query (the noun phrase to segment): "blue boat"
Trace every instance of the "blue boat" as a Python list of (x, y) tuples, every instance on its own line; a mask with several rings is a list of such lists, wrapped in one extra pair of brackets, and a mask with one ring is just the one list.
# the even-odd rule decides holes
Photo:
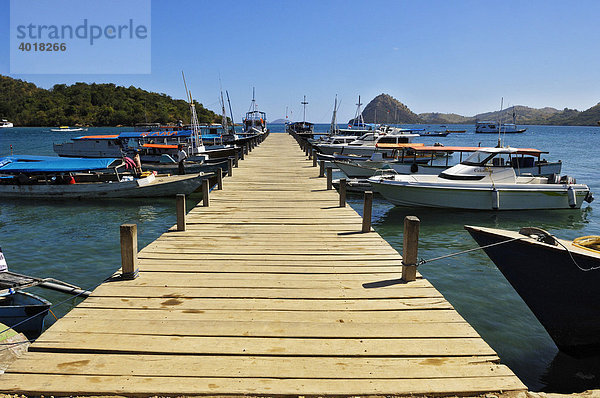
[(44, 328), (44, 323), (46, 315), (48, 314), (51, 303), (45, 299), (36, 295), (23, 291), (9, 289), (7, 294), (0, 296), (0, 322), (18, 332), (23, 333), (29, 338), (34, 338), (40, 335)]

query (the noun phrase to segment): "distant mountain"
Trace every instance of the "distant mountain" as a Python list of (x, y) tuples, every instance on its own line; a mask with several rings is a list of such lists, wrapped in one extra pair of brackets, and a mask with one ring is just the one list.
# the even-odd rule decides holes
[(452, 113), (448, 114), (440, 113), (420, 113), (419, 116), (425, 124), (471, 124), (475, 123), (476, 117), (467, 117)]
[(282, 118), (278, 119), (268, 122), (270, 123), (273, 124), (282, 124), (286, 123), (286, 119), (280, 119)]
[[(418, 115), (414, 113), (405, 105), (390, 95), (382, 93), (369, 102), (362, 113), (364, 121), (368, 123), (401, 124), (411, 124), (422, 123), (424, 122)], [(348, 122), (351, 124), (353, 119)]]

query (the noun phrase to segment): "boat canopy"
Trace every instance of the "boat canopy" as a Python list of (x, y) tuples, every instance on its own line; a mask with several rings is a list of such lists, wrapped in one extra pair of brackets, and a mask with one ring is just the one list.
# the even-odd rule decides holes
[(540, 155), (550, 153), (547, 151), (543, 151), (532, 148), (515, 148), (507, 147), (503, 148), (489, 147), (473, 147), (451, 146), (418, 146), (414, 144), (410, 144), (418, 151), (439, 152), (476, 152), (478, 151), (488, 153), (505, 153), (529, 155), (539, 157)]
[(122, 163), (122, 159), (112, 158), (66, 158), (43, 156), (17, 155), (0, 158), (0, 173), (8, 174), (25, 173), (59, 173), (85, 171), (97, 170), (101, 170), (118, 166)]
[(134, 138), (154, 138), (177, 137), (189, 137), (193, 134), (191, 130), (180, 130), (176, 131), (161, 131), (139, 132), (124, 132), (119, 134), (119, 138), (123, 138), (127, 139)]

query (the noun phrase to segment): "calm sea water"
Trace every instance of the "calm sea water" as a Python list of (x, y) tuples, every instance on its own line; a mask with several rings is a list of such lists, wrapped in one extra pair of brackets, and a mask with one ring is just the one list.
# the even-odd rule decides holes
[[(120, 267), (119, 224), (137, 222), (140, 248), (154, 240), (176, 221), (174, 199), (128, 200), (59, 202), (43, 201), (0, 201), (0, 243), (11, 270), (37, 276), (63, 279), (86, 288), (92, 288)], [(484, 253), (476, 252), (425, 264), (419, 269), (498, 353), (502, 362), (507, 365), (533, 390), (575, 392), (590, 388), (600, 388), (600, 357), (576, 360), (559, 353), (553, 342), (528, 308)], [(569, 239), (585, 235), (600, 235), (600, 172), (595, 164), (600, 127), (529, 126), (525, 134), (507, 135), (505, 143), (515, 147), (531, 147), (549, 151), (547, 160), (563, 160), (563, 172), (590, 186), (599, 200), (579, 210), (500, 212), (476, 212), (402, 208), (393, 206), (377, 196), (374, 201), (373, 214), (374, 228), (393, 246), (401, 252), (403, 220), (406, 215), (417, 215), (421, 221), (419, 256), (428, 259), (478, 246), (462, 227), (467, 224), (495, 227), (514, 230), (524, 226), (539, 226), (562, 238)], [(52, 143), (65, 141), (82, 133), (50, 133), (44, 128), (17, 128), (0, 131), (0, 156), (9, 155), (12, 148), (14, 154), (53, 155)], [(498, 140), (495, 134), (475, 134), (473, 126), (450, 126), (467, 129), (467, 133), (419, 139), (426, 144), (440, 142), (445, 145), (494, 146)], [(37, 290), (36, 292), (56, 303), (66, 300), (65, 304), (55, 309), (54, 313), (60, 317), (79, 301), (58, 293)], [(362, 212), (362, 197), (350, 196), (349, 203), (357, 212)], [(93, 128), (87, 134), (111, 133), (118, 129)], [(193, 196), (187, 201), (190, 208), (202, 198)], [(272, 132), (283, 132), (283, 125), (273, 125)], [(316, 125), (316, 131), (326, 132), (328, 125)], [(440, 126), (431, 126), (432, 131)]]

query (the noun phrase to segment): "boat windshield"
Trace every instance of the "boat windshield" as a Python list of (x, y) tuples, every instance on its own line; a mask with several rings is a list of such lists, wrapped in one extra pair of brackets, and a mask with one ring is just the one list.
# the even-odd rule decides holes
[(482, 152), (478, 151), (469, 156), (469, 157), (462, 162), (462, 164), (474, 166), (484, 166), (487, 162), (488, 161), (496, 155), (495, 153), (490, 153)]
[(375, 135), (371, 133), (367, 133), (359, 137), (357, 140), (364, 141), (374, 141), (375, 139)]

